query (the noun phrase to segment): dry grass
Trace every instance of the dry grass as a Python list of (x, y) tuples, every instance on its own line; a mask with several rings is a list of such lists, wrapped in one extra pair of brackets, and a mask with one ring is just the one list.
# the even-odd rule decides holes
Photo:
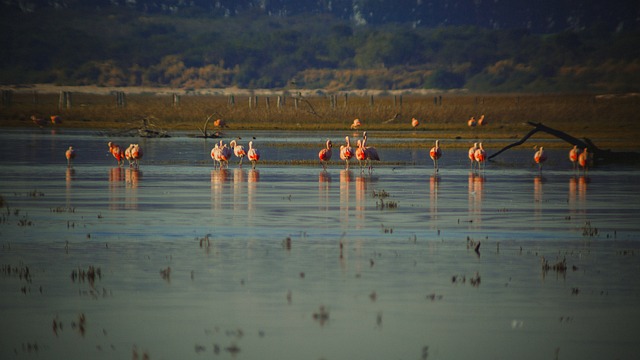
[[(257, 97), (257, 105), (249, 107), (249, 95), (237, 95), (232, 106), (229, 95), (182, 95), (178, 106), (174, 106), (172, 95), (151, 93), (127, 94), (125, 107), (117, 108), (114, 95), (74, 92), (71, 109), (58, 110), (58, 93), (14, 92), (11, 104), (0, 107), (0, 126), (35, 126), (29, 118), (34, 115), (47, 118), (58, 113), (63, 119), (63, 127), (75, 128), (114, 129), (138, 126), (143, 118), (151, 119), (156, 125), (166, 130), (189, 130), (197, 132), (209, 115), (224, 119), (230, 129), (249, 130), (347, 130), (355, 117), (363, 121), (362, 129), (373, 131), (390, 131), (389, 137), (407, 137), (451, 139), (469, 140), (494, 141), (498, 143), (509, 143), (524, 136), (531, 128), (526, 121), (540, 122), (579, 138), (587, 137), (603, 148), (638, 148), (640, 102), (636, 95), (616, 96), (573, 95), (471, 95), (443, 94), (441, 104), (431, 95), (376, 95), (371, 101), (371, 96), (349, 95), (346, 100), (344, 94), (337, 95), (332, 107), (329, 95), (308, 95), (298, 102), (296, 109), (294, 97), (286, 96), (284, 105), (277, 107), (278, 95), (261, 95)], [(483, 127), (468, 128), (467, 122), (470, 116), (478, 117), (484, 113), (489, 124)], [(416, 131), (410, 126), (413, 116), (422, 122)], [(541, 141), (551, 136), (539, 133), (535, 137)]]

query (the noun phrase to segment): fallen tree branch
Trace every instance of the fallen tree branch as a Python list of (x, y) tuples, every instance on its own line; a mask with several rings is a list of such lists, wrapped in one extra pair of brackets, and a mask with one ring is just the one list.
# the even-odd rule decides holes
[(610, 150), (603, 150), (597, 147), (590, 139), (586, 138), (583, 140), (576, 138), (562, 131), (551, 128), (540, 123), (526, 122), (535, 128), (518, 141), (504, 147), (497, 152), (489, 156), (488, 159), (492, 159), (508, 149), (521, 145), (529, 139), (534, 134), (541, 131), (554, 136), (572, 145), (575, 145), (582, 149), (587, 148), (593, 156), (594, 161), (603, 162), (636, 162), (640, 161), (640, 153), (632, 152), (613, 152)]

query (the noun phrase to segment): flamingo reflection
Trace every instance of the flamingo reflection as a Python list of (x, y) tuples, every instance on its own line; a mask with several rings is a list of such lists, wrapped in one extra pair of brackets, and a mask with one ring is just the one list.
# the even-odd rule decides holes
[(542, 210), (543, 194), (543, 184), (546, 180), (541, 176), (539, 175), (534, 177), (534, 218), (537, 222), (540, 218)]
[(246, 180), (246, 176), (245, 171), (240, 167), (238, 167), (233, 169), (233, 205), (234, 209), (240, 209), (242, 204), (244, 203), (243, 198), (244, 187), (244, 183)]
[(217, 170), (211, 170), (211, 191), (212, 193), (211, 197), (214, 210), (215, 209), (221, 209), (224, 202), (222, 198), (224, 193), (224, 183), (226, 183), (228, 178), (228, 171), (225, 167), (221, 167)]
[[(253, 210), (255, 210), (255, 198), (256, 194), (257, 184), (260, 180), (260, 171), (256, 169), (252, 169), (248, 171), (247, 201), (248, 210)], [(250, 211), (249, 214), (254, 214)]]
[(469, 207), (470, 224), (479, 226), (482, 220), (482, 206), (483, 196), (485, 177), (474, 172), (470, 172), (468, 179)]
[(438, 210), (438, 191), (440, 180), (440, 176), (435, 174), (430, 176), (430, 213), (432, 221), (430, 223), (432, 228), (437, 228)]
[(319, 173), (318, 182), (319, 205), (321, 210), (329, 210), (329, 203), (330, 205), (329, 196), (329, 192), (331, 179), (331, 175), (325, 170)]
[(587, 186), (589, 182), (589, 178), (582, 176), (573, 176), (569, 178), (569, 187), (568, 202), (570, 214), (585, 213), (586, 211), (586, 204)]
[(340, 171), (340, 219), (341, 223), (348, 224), (349, 217), (350, 201), (350, 187), (353, 180), (353, 174), (351, 170), (344, 169)]
[(109, 172), (109, 193), (110, 197), (109, 202), (109, 209), (118, 209), (122, 208), (122, 204), (124, 200), (124, 197), (122, 193), (122, 189), (124, 188), (124, 184), (125, 176), (124, 169), (118, 166), (110, 169)]

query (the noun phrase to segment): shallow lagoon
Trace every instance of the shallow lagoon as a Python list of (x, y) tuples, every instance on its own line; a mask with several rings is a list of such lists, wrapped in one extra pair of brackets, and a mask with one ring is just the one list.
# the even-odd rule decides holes
[[(383, 160), (399, 163), (374, 167), (373, 173), (361, 172), (355, 162), (347, 172), (341, 164), (332, 164), (326, 173), (318, 166), (259, 164), (256, 170), (232, 164), (227, 171), (214, 170), (208, 153), (214, 142), (182, 136), (165, 139), (106, 138), (84, 131), (57, 131), (9, 130), (0, 136), (1, 163), (0, 194), (3, 198), (0, 261), (1, 316), (0, 349), (2, 358), (127, 358), (146, 354), (152, 359), (201, 358), (347, 359), (358, 358), (395, 359), (541, 359), (631, 359), (638, 355), (640, 271), (640, 168), (631, 166), (595, 168), (585, 177), (572, 171), (565, 152), (551, 150), (541, 176), (532, 162), (533, 150), (525, 147), (504, 153), (480, 175), (469, 171), (465, 150), (445, 149), (436, 177), (427, 149), (378, 149)], [(235, 134), (247, 139), (254, 136), (264, 159), (275, 161), (315, 159), (327, 136), (310, 133), (259, 132)], [(107, 152), (106, 142), (139, 142), (145, 151), (140, 169), (118, 168)], [(79, 150), (73, 169), (67, 169), (63, 153), (70, 144)], [(87, 271), (91, 265), (101, 271), (93, 280), (72, 277), (72, 272)], [(370, 133), (370, 145), (382, 142), (383, 134)], [(346, 133), (329, 134), (337, 146)], [(304, 142), (319, 144), (316, 148), (293, 145)], [(565, 259), (568, 268), (554, 267)]]

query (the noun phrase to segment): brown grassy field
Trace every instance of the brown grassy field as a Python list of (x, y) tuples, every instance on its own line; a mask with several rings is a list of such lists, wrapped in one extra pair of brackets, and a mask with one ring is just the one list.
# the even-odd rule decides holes
[[(579, 138), (589, 138), (601, 148), (622, 149), (634, 149), (639, 146), (640, 124), (640, 103), (638, 94), (616, 95), (553, 95), (408, 94), (378, 93), (374, 95), (359, 93), (337, 94), (331, 102), (331, 96), (317, 92), (306, 92), (297, 102), (291, 93), (261, 93), (257, 96), (239, 92), (233, 96), (235, 103), (230, 103), (232, 92), (213, 94), (181, 94), (178, 104), (174, 104), (171, 92), (126, 92), (126, 106), (116, 107), (116, 95), (107, 93), (72, 91), (71, 108), (59, 108), (59, 93), (39, 91), (13, 91), (10, 103), (3, 103), (0, 109), (0, 127), (38, 127), (31, 120), (32, 116), (49, 119), (51, 115), (60, 115), (63, 124), (45, 126), (109, 130), (136, 127), (142, 125), (142, 119), (147, 119), (163, 130), (188, 130), (198, 134), (208, 116), (224, 119), (228, 127), (225, 132), (235, 130), (348, 130), (355, 117), (363, 122), (361, 129), (372, 131), (388, 131), (385, 136), (402, 138), (407, 137), (493, 141), (506, 144), (518, 140), (533, 128), (525, 122), (539, 122)], [(478, 117), (484, 113), (487, 126), (470, 128), (466, 123), (470, 116)], [(537, 143), (553, 137), (539, 132), (535, 137)], [(414, 116), (421, 122), (417, 130), (411, 127), (411, 120)], [(285, 102), (278, 106), (278, 95)], [(210, 122), (209, 130), (215, 130)], [(404, 142), (403, 146), (413, 146)]]

